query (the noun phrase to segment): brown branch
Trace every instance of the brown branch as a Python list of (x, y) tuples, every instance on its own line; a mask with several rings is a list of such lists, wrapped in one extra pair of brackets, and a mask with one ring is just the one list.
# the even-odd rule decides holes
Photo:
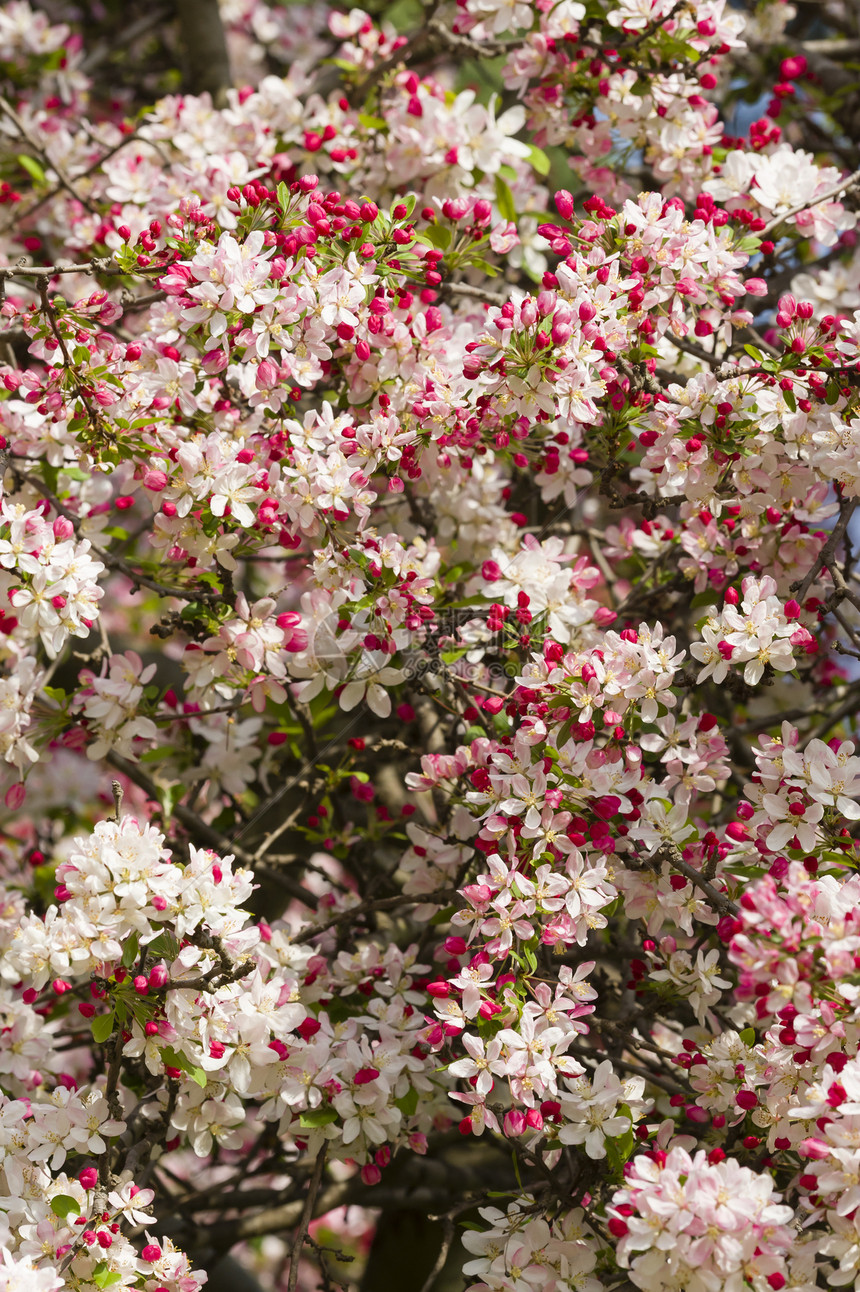
[(299, 931), (295, 936), (295, 942), (305, 941), (341, 924), (350, 922), (353, 918), (370, 912), (391, 910), (403, 905), (421, 905), (425, 903), (437, 903), (449, 902), (459, 895), (457, 888), (447, 888), (420, 895), (399, 895), (366, 901), (346, 910), (326, 921), (316, 925), (311, 925)]
[(455, 1229), (451, 1217), (445, 1216), (443, 1222), (443, 1236), (439, 1252), (433, 1266), (428, 1275), (422, 1287), (420, 1292), (431, 1292), (446, 1263), (455, 1235)]
[(99, 215), (97, 209), (75, 189), (73, 182), (60, 163), (50, 158), (41, 142), (32, 132), (6, 98), (0, 94), (0, 110), (12, 121), (19, 135), (36, 154), (46, 169), (50, 169), (56, 174), (61, 186), (65, 189), (92, 214)]
[(23, 276), (49, 279), (54, 276), (72, 273), (92, 274), (94, 273), (119, 274), (123, 272), (115, 262), (109, 257), (93, 257), (89, 262), (75, 265), (35, 266), (29, 266), (20, 262), (13, 266), (0, 266), (0, 275), (4, 278)]
[(41, 311), (45, 314), (52, 332), (59, 346), (62, 355), (64, 371), (69, 374), (76, 394), (84, 408), (93, 431), (98, 432), (101, 428), (101, 417), (98, 410), (94, 408), (81, 383), (75, 366), (72, 361), (65, 338), (60, 330), (55, 309), (49, 298), (47, 279), (40, 279), (38, 285)]
[(309, 1225), (312, 1219), (324, 1169), (328, 1142), (324, 1141), (318, 1153), (310, 1180), (299, 1227), (292, 1244), (290, 1254), (290, 1266), (287, 1292), (294, 1292), (297, 1286), (300, 1258)]
[(506, 297), (490, 290), (464, 282), (445, 282), (440, 290), (443, 294), (447, 292), (460, 296), (473, 298), (489, 305), (500, 306), (505, 303)]
[(402, 67), (410, 67), (444, 53), (457, 54), (461, 59), (468, 58), (477, 59), (494, 57), (515, 47), (516, 43), (492, 40), (477, 42), (470, 38), (454, 33), (435, 17), (429, 16), (407, 42), (371, 69), (347, 94), (349, 101), (355, 104), (367, 99), (368, 95), (388, 73)]
[[(251, 855), (228, 837), (206, 822), (192, 809), (181, 803), (173, 805), (172, 814), (193, 839), (223, 855), (232, 854), (241, 865), (249, 869), (262, 870)], [(112, 751), (105, 755), (106, 761), (136, 784), (156, 803), (160, 802), (158, 787), (141, 767)], [(278, 874), (278, 882), (284, 889), (310, 909), (315, 909), (319, 903), (318, 897), (296, 881)]]
[(133, 42), (173, 16), (173, 9), (169, 6), (154, 8), (129, 25), (123, 27), (120, 37), (114, 44), (104, 40), (97, 44), (84, 59), (80, 69), (89, 76), (115, 52), (121, 50), (126, 51)]
[[(91, 542), (91, 549), (105, 564), (108, 568), (124, 575), (139, 589), (142, 585), (162, 596), (187, 601), (198, 601), (210, 604), (223, 603), (224, 598), (209, 589), (188, 589), (164, 584), (136, 569), (122, 558)], [(72, 524), (77, 534), (80, 530), (84, 519), (64, 505), (51, 490), (36, 476), (18, 470), (12, 465), (19, 479), (29, 484), (47, 500), (55, 510)]]
[(790, 218), (802, 211), (813, 208), (829, 200), (849, 193), (860, 187), (860, 170), (858, 170), (822, 194), (791, 208), (787, 211), (770, 221), (760, 233), (765, 236), (777, 228)]
[(253, 961), (242, 965), (234, 965), (227, 973), (219, 972), (209, 978), (202, 976), (184, 981), (179, 979), (170, 979), (164, 987), (164, 991), (179, 990), (188, 990), (214, 992), (221, 987), (245, 977), (257, 967)]
[(678, 849), (673, 845), (666, 844), (660, 847), (651, 857), (652, 861), (664, 861), (673, 869), (683, 875), (708, 898), (711, 905), (723, 914), (738, 915), (741, 908), (724, 893), (718, 890), (697, 870), (683, 859)]
[(803, 580), (792, 584), (790, 589), (797, 594), (797, 599), (802, 604), (806, 597), (810, 587), (825, 566), (829, 568), (835, 554), (836, 550), (846, 531), (849, 523), (860, 500), (854, 498), (841, 504), (839, 519), (831, 532), (829, 537), (820, 552), (814, 564)]

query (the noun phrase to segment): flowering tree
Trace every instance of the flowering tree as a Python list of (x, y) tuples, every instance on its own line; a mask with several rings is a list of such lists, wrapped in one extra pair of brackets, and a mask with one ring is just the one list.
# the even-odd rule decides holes
[(851, 739), (860, 698), (860, 583), (851, 522), (860, 494), (860, 301), (857, 5), (680, 0), (469, 0), (387, 15), (248, 0), (185, 0), (171, 6), (6, 3), (0, 7), (0, 601), (0, 741), (5, 779), (0, 852), (0, 1290), (194, 1292), (201, 1286), (498, 1292), (732, 1292), (860, 1286), (860, 758)]

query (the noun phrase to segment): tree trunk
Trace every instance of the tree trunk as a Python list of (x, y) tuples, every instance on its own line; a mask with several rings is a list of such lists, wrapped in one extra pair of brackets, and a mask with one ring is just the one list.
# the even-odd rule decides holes
[(189, 92), (199, 94), (208, 91), (217, 107), (223, 104), (227, 90), (232, 84), (226, 40), (217, 0), (179, 0), (178, 7), (186, 77), (186, 86)]

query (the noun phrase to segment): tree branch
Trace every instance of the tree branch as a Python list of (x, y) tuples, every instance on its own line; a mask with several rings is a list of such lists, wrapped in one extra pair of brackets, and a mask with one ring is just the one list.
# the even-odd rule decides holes
[(833, 559), (837, 548), (845, 533), (860, 499), (855, 498), (842, 503), (839, 519), (835, 525), (812, 567), (803, 580), (791, 585), (791, 590), (797, 593), (797, 599), (802, 604), (806, 597), (811, 586), (823, 568), (829, 566)]

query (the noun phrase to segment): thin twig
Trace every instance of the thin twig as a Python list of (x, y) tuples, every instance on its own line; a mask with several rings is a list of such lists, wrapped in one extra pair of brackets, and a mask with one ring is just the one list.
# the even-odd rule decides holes
[(295, 942), (306, 941), (338, 925), (350, 922), (353, 918), (370, 912), (391, 910), (403, 905), (417, 906), (427, 903), (437, 904), (448, 903), (459, 895), (457, 888), (446, 888), (419, 895), (399, 895), (373, 900), (366, 901), (346, 910), (326, 921), (316, 925), (310, 925), (295, 935)]
[(311, 1221), (324, 1170), (328, 1142), (324, 1141), (318, 1153), (309, 1185), (299, 1226), (293, 1241), (290, 1254), (290, 1268), (287, 1292), (295, 1292), (298, 1279), (300, 1257), (309, 1225)]
[(854, 498), (842, 504), (839, 518), (830, 535), (820, 552), (813, 566), (802, 581), (791, 585), (791, 590), (797, 593), (797, 599), (802, 604), (806, 597), (810, 587), (822, 569), (830, 563), (854, 513), (860, 499)]
[(473, 298), (492, 306), (500, 306), (504, 304), (507, 297), (479, 286), (474, 286), (466, 282), (445, 282), (441, 290), (456, 295)]
[[(241, 865), (250, 869), (255, 868), (255, 859), (234, 841), (206, 822), (194, 811), (181, 803), (173, 805), (172, 814), (187, 831), (192, 838), (223, 855), (232, 854)], [(141, 767), (113, 751), (109, 751), (105, 757), (108, 762), (141, 788), (156, 803), (160, 801), (158, 788)], [(317, 908), (319, 899), (295, 880), (283, 875), (278, 881), (284, 889), (300, 900), (310, 909)]]
[(797, 205), (770, 221), (761, 232), (763, 237), (800, 212), (813, 208), (833, 198), (845, 195), (860, 185), (860, 170), (858, 170), (824, 193)]
[(442, 1240), (439, 1252), (433, 1266), (419, 1292), (432, 1292), (433, 1287), (447, 1260), (455, 1234), (454, 1224), (450, 1217), (445, 1216), (443, 1223), (444, 1227)]
[(670, 867), (686, 877), (706, 895), (711, 905), (723, 914), (738, 915), (740, 909), (736, 903), (706, 880), (702, 874), (684, 860), (676, 847), (669, 845), (663, 845), (651, 857), (651, 861), (665, 861)]
[(72, 181), (60, 163), (50, 157), (47, 153), (43, 145), (4, 96), (0, 95), (0, 109), (14, 124), (19, 135), (36, 154), (46, 167), (54, 172), (63, 187), (92, 214), (99, 215), (97, 209), (76, 190)]

